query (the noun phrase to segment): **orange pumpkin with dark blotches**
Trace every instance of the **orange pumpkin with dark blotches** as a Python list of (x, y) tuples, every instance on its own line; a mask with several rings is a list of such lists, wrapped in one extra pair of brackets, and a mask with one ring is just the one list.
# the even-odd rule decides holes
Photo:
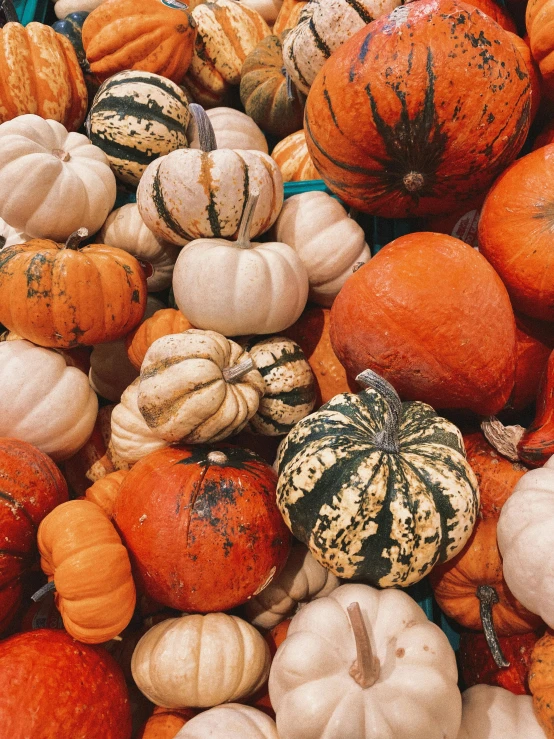
[(456, 0), (421, 0), (398, 8), (364, 27), (335, 52), (315, 79), (307, 99), (304, 124), (309, 153), (321, 177), (345, 203), (363, 212), (386, 217), (422, 216), (450, 212), (489, 187), (497, 175), (515, 159), (527, 136), (530, 120), (530, 84), (525, 62), (513, 44), (508, 33), (481, 11)]
[(277, 475), (273, 469), (253, 452), (229, 445), (221, 445), (217, 447), (174, 445), (149, 454), (134, 465), (121, 486), (114, 510), (114, 519), (130, 554), (137, 582), (147, 595), (160, 603), (179, 610), (204, 613), (227, 610), (239, 605), (261, 590), (284, 567), (290, 547), (290, 535), (275, 502)]
[(137, 370), (140, 370), (146, 352), (154, 341), (163, 336), (183, 332), (194, 327), (179, 310), (171, 308), (157, 310), (153, 315), (144, 321), (126, 337), (125, 343), (129, 360)]

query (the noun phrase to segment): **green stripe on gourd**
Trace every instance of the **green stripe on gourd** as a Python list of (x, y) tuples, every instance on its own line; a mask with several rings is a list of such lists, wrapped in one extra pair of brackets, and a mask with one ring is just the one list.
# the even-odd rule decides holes
[(358, 395), (350, 393), (340, 394), (295, 426), (279, 447), (277, 502), (287, 524), (294, 535), (308, 546), (317, 560), (340, 578), (358, 578), (380, 587), (407, 586), (421, 580), (437, 562), (449, 560), (461, 550), (471, 534), (477, 513), (479, 499), (477, 481), (466, 459), (461, 434), (453, 424), (437, 415), (431, 407), (419, 402), (401, 403), (394, 389), (374, 372), (366, 371), (356, 379), (369, 387)]

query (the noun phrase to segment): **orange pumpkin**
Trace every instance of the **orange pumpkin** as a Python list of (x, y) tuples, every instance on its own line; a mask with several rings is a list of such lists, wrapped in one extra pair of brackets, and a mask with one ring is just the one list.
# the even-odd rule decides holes
[(517, 451), (520, 459), (524, 462), (535, 467), (543, 466), (554, 453), (554, 350), (550, 355), (541, 382), (537, 404), (535, 417), (530, 427), (526, 429), (517, 446)]
[(490, 17), (501, 26), (505, 30), (517, 34), (517, 28), (512, 18), (502, 5), (494, 0), (472, 0), (469, 2), (466, 0), (466, 4), (470, 5), (477, 8)]
[[(525, 62), (529, 77), (531, 92), (530, 123), (535, 119), (535, 118), (541, 102), (542, 92), (541, 74), (538, 66), (532, 55), (527, 38), (523, 39), (515, 32), (509, 34), (512, 42), (519, 52)], [(505, 29), (510, 31), (512, 29)]]
[(172, 308), (159, 310), (128, 334), (125, 341), (129, 360), (137, 370), (140, 370), (146, 352), (153, 342), (163, 336), (183, 332), (193, 327), (181, 312)]
[(284, 182), (295, 181), (304, 181), (308, 180), (319, 179), (320, 175), (314, 166), (307, 147), (305, 134), (302, 130), (291, 134), (278, 143), (273, 150), (271, 156), (277, 163), (281, 171)]
[(545, 125), (537, 136), (534, 142), (533, 146), (533, 150), (536, 150), (554, 143), (554, 120), (549, 120)]
[(530, 691), (533, 697), (533, 706), (535, 714), (548, 739), (554, 739), (554, 687), (552, 677), (554, 673), (554, 635), (550, 632), (542, 637), (536, 644), (531, 655), (531, 661), (528, 678)]
[(527, 4), (525, 20), (526, 27), (530, 40), (532, 54), (539, 67), (543, 82), (543, 90), (547, 99), (553, 99), (554, 95), (554, 45), (551, 30), (553, 6), (550, 0), (530, 0)]
[(0, 261), (0, 322), (24, 338), (40, 346), (70, 348), (81, 345), (91, 345), (112, 341), (125, 335), (140, 322), (146, 307), (146, 280), (139, 262), (131, 255), (120, 249), (100, 244), (78, 247), (87, 232), (84, 228), (71, 235), (64, 246), (49, 240), (35, 239), (3, 249)]
[(284, 0), (276, 19), (273, 28), (273, 32), (275, 35), (279, 35), (285, 30), (293, 28), (298, 22), (302, 9), (307, 5), (307, 0)]
[(91, 487), (86, 490), (85, 497), (100, 507), (110, 519), (113, 518), (113, 511), (118, 494), (122, 483), (128, 473), (128, 470), (117, 470), (106, 475), (95, 482)]
[[(510, 408), (516, 411), (520, 411), (528, 407), (537, 399), (541, 379), (545, 373), (549, 357), (554, 345), (554, 326), (528, 318), (520, 314), (516, 314), (516, 370), (514, 387), (509, 403)], [(546, 330), (542, 328), (546, 325)]]
[(137, 739), (173, 739), (184, 725), (192, 718), (200, 712), (193, 708), (171, 709), (160, 707), (155, 707), (152, 715), (138, 733)]

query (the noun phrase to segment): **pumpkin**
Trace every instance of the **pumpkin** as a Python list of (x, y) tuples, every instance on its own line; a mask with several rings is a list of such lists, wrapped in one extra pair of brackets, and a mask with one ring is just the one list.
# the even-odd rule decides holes
[(554, 351), (549, 356), (548, 362), (543, 374), (537, 400), (536, 415), (530, 427), (525, 430), (517, 446), (517, 452), (519, 459), (532, 466), (542, 466), (554, 453), (554, 441), (552, 433), (553, 411), (554, 373)]
[[(52, 27), (55, 31), (68, 39), (73, 47), (79, 63), (89, 95), (91, 101), (100, 85), (98, 78), (92, 73), (83, 47), (82, 38), (82, 29), (84, 22), (89, 15), (89, 11), (83, 10), (77, 10), (73, 12), (68, 11), (65, 15), (61, 16), (62, 19), (53, 23)], [(96, 0), (56, 0), (54, 11), (59, 10), (63, 5), (92, 3), (101, 4)]]
[(275, 710), (278, 735), (284, 739), (301, 739), (361, 737), (365, 739), (420, 739), (456, 739), (461, 717), (461, 699), (457, 684), (457, 672), (454, 654), (444, 633), (434, 624), (428, 621), (422, 609), (407, 594), (395, 589), (379, 591), (366, 585), (348, 584), (335, 589), (330, 595), (307, 604), (293, 618), (286, 638), (274, 657), (269, 678), (269, 694)]
[(159, 707), (155, 707), (153, 712), (139, 732), (136, 739), (174, 739), (177, 733), (185, 724), (188, 721), (197, 714), (196, 710), (188, 708), (182, 709), (168, 709)]
[(68, 499), (67, 486), (59, 470), (48, 456), (27, 442), (11, 438), (0, 438), (0, 461), (2, 492), (0, 499), (0, 537), (2, 541), (2, 549), (0, 553), (0, 633), (9, 625), (21, 602), (23, 590), (22, 580), (36, 560), (36, 528), (42, 519), (54, 508)]
[(128, 359), (139, 372), (147, 350), (155, 340), (164, 336), (184, 332), (193, 327), (181, 312), (172, 308), (166, 308), (157, 311), (126, 336), (126, 343)]
[(290, 545), (288, 532), (275, 503), (276, 475), (270, 466), (248, 450), (225, 445), (214, 447), (173, 445), (152, 453), (137, 462), (122, 484), (115, 508), (115, 521), (131, 556), (136, 576), (146, 594), (160, 603), (182, 610), (209, 612), (232, 609), (261, 591), (280, 571), (286, 562)]
[(320, 177), (318, 170), (315, 167), (308, 151), (305, 134), (303, 130), (291, 134), (278, 143), (273, 150), (271, 156), (279, 166), (284, 182), (314, 180)]
[(472, 0), (466, 4), (468, 4), (477, 8), (497, 22), (504, 30), (511, 32), (515, 35), (517, 32), (517, 28), (515, 23), (505, 6), (495, 0)]
[(113, 518), (113, 510), (120, 486), (129, 470), (117, 470), (107, 474), (93, 483), (91, 487), (87, 489), (85, 495), (86, 499), (98, 505), (110, 519)]
[(0, 380), (3, 390), (0, 406), (0, 436), (8, 436), (28, 442), (58, 461), (70, 457), (84, 444), (92, 432), (98, 409), (97, 397), (89, 385), (87, 376), (77, 368), (67, 366), (62, 356), (54, 351), (38, 347), (24, 339), (0, 343)]
[(249, 600), (244, 607), (246, 618), (257, 628), (270, 629), (276, 626), (294, 613), (299, 605), (330, 594), (340, 583), (337, 577), (331, 572), (321, 566), (306, 547), (297, 542), (292, 549), (286, 564), (280, 575), (276, 578), (258, 595)]
[(345, 579), (362, 578), (381, 587), (406, 586), (419, 581), (435, 564), (451, 559), (463, 548), (471, 533), (476, 517), (479, 497), (476, 478), (466, 460), (461, 434), (455, 426), (422, 403), (402, 403), (391, 384), (368, 369), (356, 378), (366, 389), (358, 395), (346, 393), (337, 396), (295, 426), (280, 446), (276, 463), (278, 470), (277, 502), (286, 523), (295, 537), (307, 545), (316, 559), (334, 574)]
[(268, 36), (271, 32), (267, 24), (260, 14), (243, 3), (230, 0), (215, 0), (199, 4), (192, 12), (192, 16), (197, 26), (197, 33), (192, 61), (184, 80), (194, 99), (205, 107), (213, 107), (224, 105), (232, 99), (232, 88), (239, 85), (242, 65), (246, 57), (264, 37)]
[(273, 25), (279, 13), (283, 0), (241, 0), (242, 4), (258, 12), (270, 27)]
[[(524, 39), (520, 37), (514, 29), (507, 28), (506, 30), (515, 32), (510, 32), (510, 39), (523, 58), (528, 72), (531, 90), (530, 122), (533, 122), (537, 114), (542, 98), (542, 81), (539, 68), (532, 55), (528, 37)], [(505, 24), (501, 23), (499, 24), (506, 28)]]
[(0, 219), (0, 249), (17, 244), (26, 243), (31, 237), (26, 234), (11, 227), (2, 219)]
[(283, 63), (292, 80), (299, 89), (307, 95), (315, 78), (327, 59), (349, 39), (360, 30), (380, 16), (387, 14), (400, 4), (401, 0), (361, 0), (355, 3), (344, 0), (332, 0), (325, 3), (311, 0), (303, 9), (297, 23), (289, 32), (283, 42)]
[[(528, 134), (531, 99), (529, 77), (525, 63), (506, 32), (480, 11), (455, 0), (426, 0), (399, 7), (365, 27), (340, 47), (313, 84), (306, 104), (305, 126), (308, 149), (317, 170), (333, 192), (352, 208), (383, 217), (405, 217), (449, 213), (488, 189), (495, 178), (516, 157)], [(467, 35), (460, 32), (460, 27), (472, 29)]]
[(523, 739), (545, 739), (545, 735), (535, 717), (531, 698), (527, 696), (515, 695), (500, 687), (494, 687), (486, 685), (477, 685), (465, 691), (462, 695), (463, 704), (462, 717), (462, 722), (458, 739)]
[(220, 705), (202, 713), (192, 719), (178, 732), (175, 739), (202, 739), (208, 736), (223, 736), (223, 731), (226, 739), (279, 739), (275, 725), (272, 719), (260, 711), (254, 708), (235, 703)]
[[(205, 112), (213, 128), (218, 149), (251, 150), (257, 150), (268, 154), (268, 146), (264, 135), (254, 120), (248, 115), (232, 108), (222, 107), (215, 107)], [(193, 137), (190, 143), (190, 148), (201, 148), (199, 134), (193, 123), (189, 126), (188, 135), (193, 131)]]
[(63, 631), (51, 629), (38, 629), (13, 636), (0, 642), (0, 722), (3, 737), (13, 739), (27, 739), (40, 736), (44, 739), (59, 739), (61, 729), (65, 736), (75, 739), (90, 739), (95, 736), (104, 739), (131, 739), (131, 714), (127, 688), (120, 667), (106, 651), (77, 642)]
[(302, 127), (305, 98), (293, 85), (287, 73), (283, 71), (283, 62), (281, 38), (276, 35), (270, 35), (263, 39), (246, 58), (242, 67), (240, 86), (240, 98), (246, 112), (260, 127), (270, 135), (282, 138), (297, 131)]
[(535, 139), (533, 145), (533, 151), (548, 145), (554, 143), (554, 121), (550, 120), (543, 126), (542, 129)]
[(369, 260), (371, 255), (363, 230), (354, 219), (350, 218), (341, 204), (325, 192), (313, 191), (294, 195), (286, 200), (274, 227), (275, 238), (294, 248), (307, 269), (310, 286), (309, 298), (314, 302), (329, 307), (347, 279), (358, 269)]
[(249, 354), (263, 379), (265, 390), (255, 414), (249, 421), (249, 427), (253, 432), (271, 436), (286, 435), (296, 423), (311, 412), (316, 401), (314, 376), (301, 348), (292, 340), (282, 337), (271, 337), (259, 341), (255, 340), (247, 344)]
[(306, 269), (294, 250), (286, 244), (275, 242), (256, 243), (251, 241), (256, 230), (252, 225), (259, 194), (253, 192), (249, 195), (242, 217), (236, 242), (220, 239), (196, 239), (182, 249), (175, 265), (173, 277), (173, 290), (176, 304), (193, 325), (229, 336), (277, 333), (292, 325), (300, 316), (306, 304), (309, 285)]
[(549, 31), (549, 26), (552, 10), (552, 6), (549, 0), (529, 0), (526, 7), (525, 22), (527, 33), (529, 37), (531, 50), (533, 57), (538, 64), (543, 85), (543, 92), (546, 99), (551, 100), (554, 92), (554, 71), (552, 59), (552, 53), (554, 49)]
[(155, 0), (107, 0), (89, 14), (83, 25), (82, 42), (91, 70), (101, 81), (124, 70), (136, 70), (160, 75), (176, 83), (181, 81), (191, 62), (196, 34), (195, 22), (181, 3), (177, 7)]
[(140, 459), (151, 452), (167, 447), (167, 442), (162, 439), (149, 428), (138, 407), (138, 394), (140, 378), (136, 378), (122, 394), (120, 402), (113, 410), (111, 417), (111, 433), (110, 444), (117, 458), (128, 465), (132, 465)]
[(283, 0), (280, 10), (273, 27), (273, 33), (277, 35), (282, 33), (286, 30), (293, 28), (298, 23), (300, 15), (303, 9), (307, 5), (307, 0)]
[(78, 13), (84, 13), (88, 14), (106, 0), (54, 0), (54, 11), (57, 18), (61, 20), (66, 18), (68, 15)]
[(334, 350), (347, 372), (353, 376), (369, 367), (382, 374), (405, 399), (424, 401), (437, 408), (466, 408), (483, 415), (492, 415), (504, 407), (514, 386), (516, 341), (514, 316), (506, 290), (490, 264), (473, 248), (447, 235), (419, 232), (400, 237), (389, 244), (348, 279), (332, 306), (330, 335)]
[(547, 738), (551, 739), (554, 735), (554, 717), (552, 713), (552, 657), (554, 646), (554, 635), (547, 633), (536, 643), (531, 656), (531, 662), (529, 670), (529, 685), (533, 698), (533, 706), (535, 715)]
[(134, 257), (123, 250), (100, 244), (80, 247), (80, 243), (87, 234), (86, 229), (80, 229), (69, 237), (64, 245), (48, 240), (36, 239), (4, 249), (0, 261), (0, 321), (8, 328), (39, 345), (66, 348), (115, 340), (123, 336), (138, 324), (144, 314), (146, 305), (146, 280), (141, 267)]
[(0, 94), (0, 124), (29, 113), (61, 123), (70, 131), (75, 131), (82, 125), (87, 110), (88, 94), (76, 54), (69, 40), (58, 34), (50, 27), (38, 22), (31, 22), (24, 28), (20, 23), (8, 22), (0, 31), (0, 41), (3, 51), (0, 63), (0, 77), (3, 82)]
[(515, 486), (513, 494), (503, 506), (498, 523), (497, 536), (499, 549), (503, 559), (503, 575), (508, 586), (516, 598), (528, 609), (539, 616), (550, 626), (554, 626), (554, 600), (552, 592), (554, 586), (548, 574), (550, 557), (552, 549), (552, 508), (554, 504), (554, 471), (554, 458), (551, 457), (543, 468), (527, 472)]
[(183, 333), (168, 335), (156, 340), (147, 351), (142, 365), (138, 390), (138, 407), (149, 428), (158, 436), (168, 442), (201, 443), (214, 443), (240, 431), (257, 411), (260, 400), (265, 391), (265, 384), (250, 355), (237, 344), (214, 332), (191, 329)]
[(515, 382), (509, 406), (516, 411), (524, 410), (536, 401), (540, 393), (541, 381), (547, 370), (548, 360), (554, 345), (554, 338), (551, 328), (545, 335), (541, 335), (540, 327), (533, 325), (542, 323), (532, 319), (527, 319), (521, 314), (515, 314), (516, 322), (516, 369)]
[(245, 621), (235, 616), (222, 613), (210, 613), (206, 615), (185, 615), (179, 618), (168, 619), (152, 627), (139, 641), (133, 653), (131, 666), (134, 680), (142, 692), (155, 704), (169, 708), (196, 707), (210, 707), (226, 702), (245, 698), (253, 693), (268, 679), (270, 660), (269, 647), (258, 631)]
[(71, 636), (85, 643), (95, 644), (107, 641), (120, 633), (129, 623), (133, 614), (136, 600), (135, 588), (128, 555), (112, 523), (102, 508), (89, 500), (72, 500), (58, 506), (42, 520), (38, 530), (38, 544), (43, 572), (53, 580), (56, 590), (56, 604), (62, 616), (65, 628)]
[(0, 216), (13, 227), (34, 237), (64, 240), (78, 228), (84, 227), (92, 234), (100, 228), (114, 205), (116, 193), (115, 178), (109, 167), (107, 157), (82, 134), (70, 133), (60, 124), (52, 120), (47, 121), (35, 115), (23, 115), (0, 125), (0, 196)]

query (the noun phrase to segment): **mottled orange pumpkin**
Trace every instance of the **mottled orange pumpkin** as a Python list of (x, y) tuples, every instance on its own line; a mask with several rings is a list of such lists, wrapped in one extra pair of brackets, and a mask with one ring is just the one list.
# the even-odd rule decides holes
[(533, 705), (535, 714), (548, 739), (554, 739), (554, 687), (552, 677), (554, 673), (554, 636), (550, 630), (537, 642), (532, 652), (528, 678), (530, 691), (533, 696)]
[(140, 370), (146, 352), (153, 342), (163, 336), (183, 332), (194, 327), (179, 310), (171, 308), (159, 310), (143, 322), (126, 337), (126, 343), (127, 353), (130, 361), (136, 369)]
[(466, 0), (466, 4), (477, 8), (497, 22), (504, 30), (509, 31), (513, 33), (517, 33), (517, 28), (515, 23), (505, 8), (499, 3), (494, 0)]

